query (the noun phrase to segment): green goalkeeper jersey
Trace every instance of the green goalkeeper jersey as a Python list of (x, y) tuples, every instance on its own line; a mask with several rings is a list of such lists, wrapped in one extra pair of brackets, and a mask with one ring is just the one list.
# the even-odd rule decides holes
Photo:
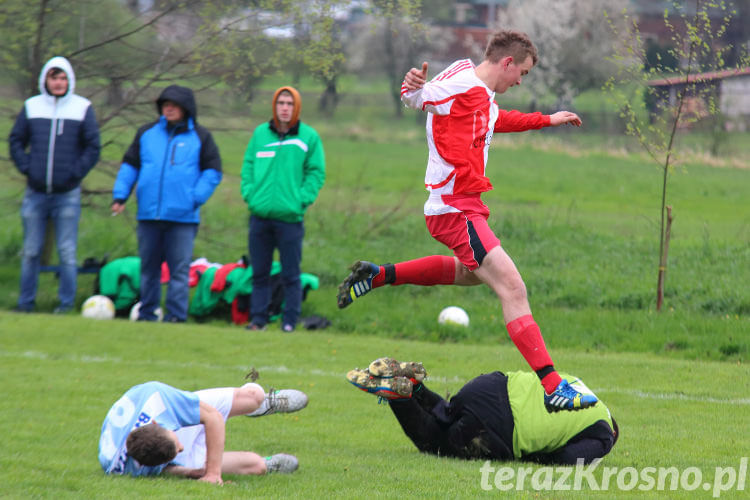
[[(573, 437), (599, 420), (604, 420), (612, 428), (612, 419), (608, 408), (600, 401), (593, 407), (576, 411), (561, 411), (554, 413), (548, 413), (544, 404), (544, 390), (535, 374), (527, 372), (509, 372), (508, 377), (508, 394), (514, 421), (513, 442), (514, 457), (520, 458), (533, 453), (550, 453), (562, 447)], [(564, 373), (559, 374), (582, 394), (594, 394), (579, 378)]]

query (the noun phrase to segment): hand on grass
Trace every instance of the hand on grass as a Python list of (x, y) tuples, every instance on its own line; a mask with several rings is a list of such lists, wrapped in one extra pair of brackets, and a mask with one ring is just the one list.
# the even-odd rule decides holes
[(220, 474), (205, 474), (205, 475), (199, 478), (198, 481), (211, 483), (221, 485), (223, 484), (223, 482)]

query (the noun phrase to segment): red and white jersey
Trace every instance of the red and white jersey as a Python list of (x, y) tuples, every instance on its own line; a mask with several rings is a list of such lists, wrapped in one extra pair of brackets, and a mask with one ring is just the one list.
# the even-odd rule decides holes
[(549, 115), (500, 110), (494, 100), (495, 93), (475, 75), (475, 66), (469, 58), (455, 62), (418, 90), (408, 91), (404, 82), (401, 89), (401, 98), (405, 105), (428, 112), (426, 127), (429, 155), (425, 178), (425, 186), (431, 195), (425, 205), (425, 216), (460, 211), (450, 204), (451, 197), (481, 193), (492, 189), (492, 185), (485, 174), (489, 145), (494, 132), (514, 132), (541, 128), (550, 124)]

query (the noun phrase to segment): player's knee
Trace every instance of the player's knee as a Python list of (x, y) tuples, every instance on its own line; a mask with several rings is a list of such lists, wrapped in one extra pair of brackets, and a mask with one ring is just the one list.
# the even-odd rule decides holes
[(477, 285), (483, 282), (481, 280), (473, 271), (470, 270), (464, 265), (457, 261), (455, 273), (455, 277), (454, 284), (459, 285), (467, 286), (472, 285)]
[(527, 298), (527, 290), (524, 282), (519, 274), (516, 273), (508, 277), (504, 280), (503, 287), (505, 298), (514, 301), (525, 301)]
[(241, 396), (256, 407), (261, 405), (265, 398), (265, 393), (263, 387), (256, 383), (248, 383), (239, 388), (241, 392)]

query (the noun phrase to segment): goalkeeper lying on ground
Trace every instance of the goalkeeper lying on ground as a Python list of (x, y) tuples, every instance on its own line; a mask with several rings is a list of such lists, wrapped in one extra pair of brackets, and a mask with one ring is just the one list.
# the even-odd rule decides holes
[[(534, 373), (510, 372), (506, 375), (499, 371), (481, 375), (471, 380), (449, 401), (429, 390), (423, 382), (426, 374), (422, 364), (413, 362), (401, 363), (391, 358), (381, 358), (372, 362), (367, 370), (354, 369), (346, 377), (355, 387), (386, 399), (405, 433), (421, 452), (467, 459), (503, 460), (518, 459), (547, 464), (576, 464), (579, 458), (588, 463), (607, 454), (617, 441), (619, 430), (607, 407), (600, 400), (595, 406), (575, 412), (548, 412), (541, 396), (543, 389)], [(581, 394), (592, 394), (590, 390), (576, 377), (562, 374)]]

